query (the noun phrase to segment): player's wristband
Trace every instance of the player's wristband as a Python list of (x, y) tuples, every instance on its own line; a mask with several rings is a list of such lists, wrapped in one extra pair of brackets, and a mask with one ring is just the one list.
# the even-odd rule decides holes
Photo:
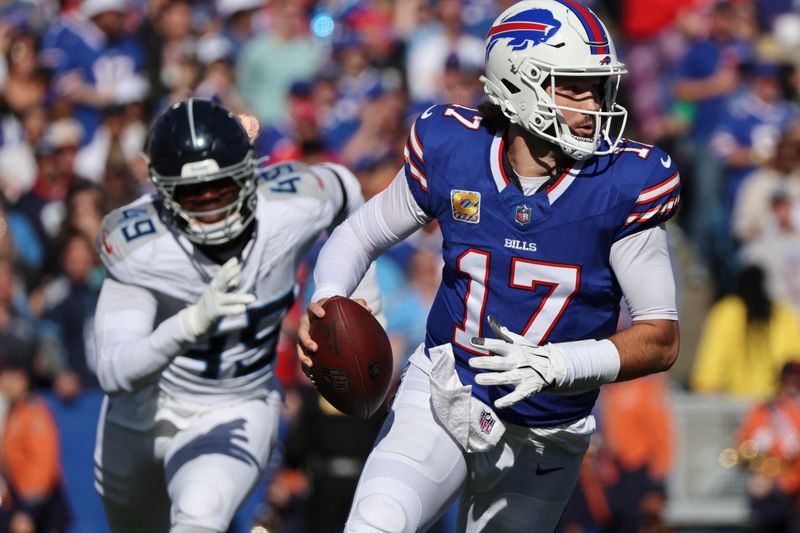
[(616, 381), (620, 368), (620, 357), (616, 346), (609, 339), (597, 340), (591, 339), (578, 341), (552, 344), (550, 349), (558, 349), (561, 353), (566, 372), (563, 382), (558, 384), (552, 391), (557, 394), (577, 394), (594, 389), (603, 384)]

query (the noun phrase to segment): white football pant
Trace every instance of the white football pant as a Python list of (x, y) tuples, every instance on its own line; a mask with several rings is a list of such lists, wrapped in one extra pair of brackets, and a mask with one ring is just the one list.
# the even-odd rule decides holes
[(409, 533), (425, 531), (442, 516), (456, 499), (461, 497), (456, 532), (508, 533), (548, 533), (554, 530), (578, 478), (581, 461), (589, 440), (589, 434), (574, 435), (570, 451), (528, 428), (506, 423), (506, 431), (497, 445), (486, 452), (466, 453), (435, 419), (430, 402), (430, 376), (413, 364), (409, 364), (390, 412), (362, 473), (346, 527), (345, 533)]
[(148, 431), (138, 431), (126, 428), (107, 419), (107, 408), (113, 409), (113, 398), (105, 403), (99, 420), (95, 454), (95, 486), (101, 496), (111, 531), (115, 533), (158, 533), (178, 530), (220, 532), (226, 531), (237, 509), (258, 481), (267, 464), (276, 436), (282, 398), (279, 391), (273, 390), (265, 395), (222, 407), (197, 409), (159, 407), (156, 425)]

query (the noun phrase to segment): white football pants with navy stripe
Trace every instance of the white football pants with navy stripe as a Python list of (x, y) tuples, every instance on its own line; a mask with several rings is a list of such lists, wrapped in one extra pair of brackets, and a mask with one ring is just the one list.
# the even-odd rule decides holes
[[(591, 417), (562, 428), (548, 428), (544, 431), (555, 436), (552, 440), (542, 434), (541, 430), (506, 424), (506, 431), (497, 446), (485, 452), (467, 454), (435, 419), (430, 402), (430, 376), (418, 366), (409, 364), (387, 419), (362, 473), (346, 527), (345, 533), (409, 533), (425, 531), (444, 514), (451, 504), (460, 497), (457, 532), (476, 533), (550, 533), (555, 528), (578, 478), (581, 461), (595, 423)], [(565, 432), (570, 446), (566, 447), (556, 444), (565, 440)]]
[(95, 452), (95, 486), (102, 499), (110, 529), (114, 533), (165, 533), (171, 530), (223, 532), (227, 530), (235, 512), (259, 480), (267, 464), (276, 437), (282, 394), (274, 389), (258, 397), (211, 409), (198, 407), (170, 408), (160, 405), (155, 426), (146, 431), (133, 430), (113, 421), (107, 410), (113, 410), (113, 398), (106, 399), (99, 422)]

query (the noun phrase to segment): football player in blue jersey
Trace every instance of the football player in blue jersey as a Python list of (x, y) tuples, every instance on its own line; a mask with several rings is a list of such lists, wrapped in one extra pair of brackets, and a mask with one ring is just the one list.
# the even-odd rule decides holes
[[(679, 201), (679, 175), (670, 157), (658, 148), (622, 138), (627, 111), (615, 102), (620, 76), (626, 72), (602, 21), (575, 0), (525, 0), (503, 11), (488, 33), (486, 74), (482, 79), (489, 100), (476, 109), (441, 104), (424, 111), (410, 129), (403, 167), (389, 186), (338, 227), (321, 252), (315, 272), (316, 288), (308, 313), (322, 317), (321, 303), (333, 295), (349, 295), (375, 256), (436, 218), (443, 234), (443, 278), (428, 318), (426, 342), (412, 355), (381, 434), (361, 476), (345, 531), (406, 533), (426, 530), (459, 498), (458, 532), (552, 532), (576, 482), (582, 457), (595, 426), (591, 411), (601, 385), (667, 370), (677, 358), (679, 338), (675, 291), (664, 224), (674, 213)], [(307, 316), (298, 335), (302, 349), (313, 353), (318, 345), (309, 337)], [(622, 300), (634, 319), (630, 328), (616, 332)]]

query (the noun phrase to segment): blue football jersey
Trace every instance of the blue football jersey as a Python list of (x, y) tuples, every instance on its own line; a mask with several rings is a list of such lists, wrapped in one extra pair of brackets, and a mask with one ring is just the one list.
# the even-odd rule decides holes
[[(53, 88), (57, 96), (62, 87), (70, 77), (76, 77), (82, 82), (102, 91), (114, 94), (118, 92), (121, 83), (129, 82), (134, 76), (143, 75), (144, 59), (143, 50), (137, 41), (130, 36), (124, 35), (114, 40), (108, 40), (94, 24), (65, 16), (44, 35), (40, 57), (41, 63), (52, 71), (54, 76)], [(88, 143), (102, 120), (102, 111), (98, 108), (78, 103), (75, 107), (75, 116), (84, 130), (83, 144)]]
[[(536, 344), (607, 338), (616, 331), (622, 292), (610, 265), (610, 248), (615, 241), (663, 222), (675, 214), (679, 201), (679, 174), (669, 155), (649, 145), (623, 139), (614, 154), (576, 163), (534, 194), (527, 197), (512, 183), (515, 177), (506, 157), (502, 131), (494, 132), (484, 126), (479, 112), (453, 104), (429, 108), (413, 123), (405, 149), (405, 173), (411, 192), (423, 211), (438, 220), (443, 236), (443, 278), (427, 321), (426, 348), (451, 342), (455, 353), (457, 371), (462, 382), (473, 386), (473, 394), (487, 404), (510, 392), (509, 388), (477, 385), (467, 359), (489, 353), (469, 346), (473, 336), (493, 336), (486, 319), (490, 315)], [(526, 426), (549, 426), (577, 420), (589, 414), (599, 391), (595, 390), (574, 396), (561, 396), (543, 392), (498, 413), (503, 419)]]

